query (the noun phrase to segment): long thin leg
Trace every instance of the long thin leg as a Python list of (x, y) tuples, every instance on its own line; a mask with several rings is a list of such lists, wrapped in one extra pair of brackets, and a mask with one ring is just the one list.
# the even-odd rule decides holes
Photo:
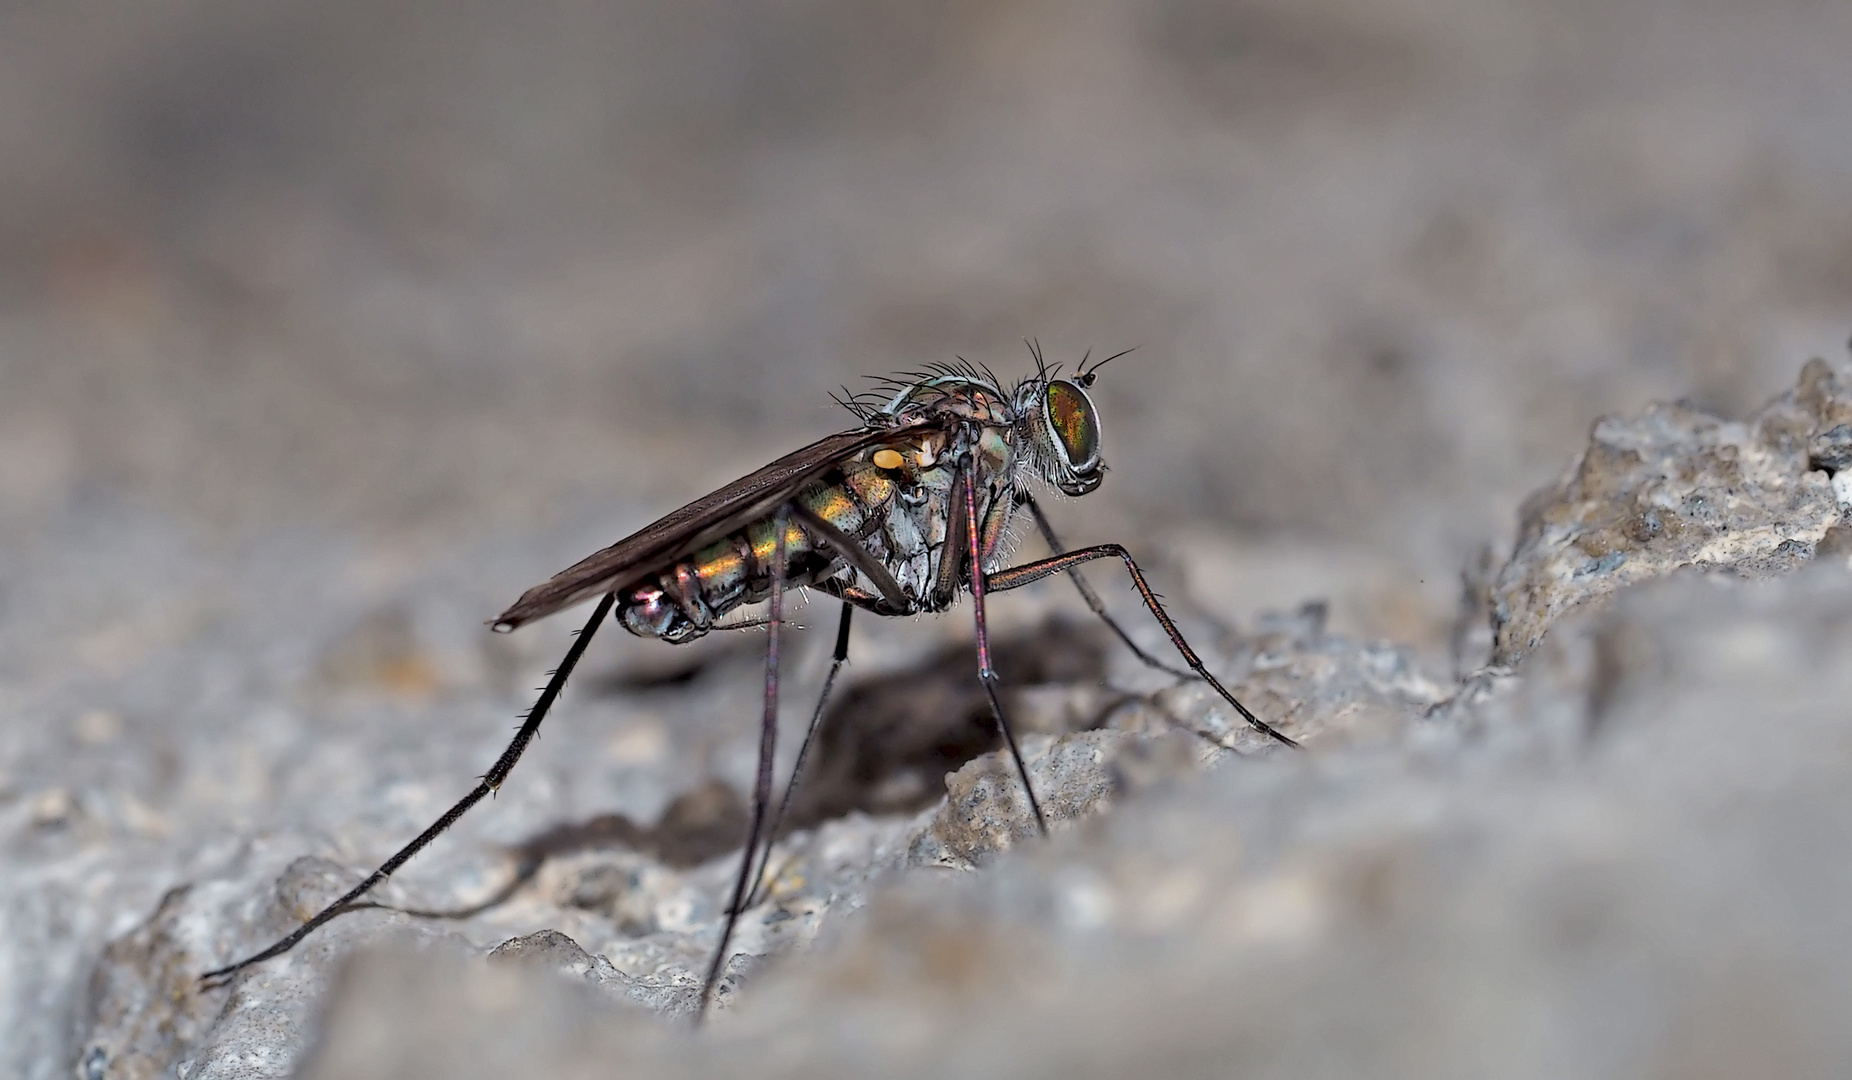
[(730, 941), (741, 913), (770, 799), (778, 720), (778, 686), (783, 593), (786, 568), (786, 541), (790, 516), (788, 504), (780, 507), (774, 518), (775, 539), (767, 618), (767, 652), (764, 698), (757, 776), (749, 829), (742, 851), (742, 858), (731, 899), (727, 906), (721, 935), (702, 987), (695, 1023), (701, 1023), (712, 1002), (728, 953)]
[(1048, 835), (1047, 823), (1032, 786), (1027, 768), (1012, 730), (1008, 723), (997, 692), (998, 677), (993, 668), (988, 646), (985, 602), (986, 578), (982, 565), (982, 549), (971, 472), (964, 473), (963, 496), (964, 524), (969, 562), (969, 582), (972, 595), (980, 679), (990, 704), (995, 722), (1010, 752), (1040, 832), (1044, 836)]
[(244, 968), (283, 954), (378, 885), (457, 821), (480, 800), (499, 789), (537, 733), (540, 726), (615, 601), (615, 594), (605, 594), (557, 667), (511, 741), (476, 787), (414, 840), (401, 849), (352, 890), (324, 908), (296, 930), (259, 953), (201, 976), (201, 983), (220, 986), (226, 978)]
[(1118, 558), (1125, 564), (1142, 599), (1193, 671), (1203, 679), (1255, 729), (1286, 745), (1296, 747), (1298, 743), (1259, 719), (1212, 675), (1184, 638), (1146, 581), (1141, 571), (1127, 550), (1118, 544), (1104, 544), (1080, 549), (1064, 554), (1006, 569), (989, 576), (991, 590), (999, 592), (1023, 586), (1090, 561), (1105, 558)]
[(752, 907), (768, 883), (766, 874), (774, 848), (804, 772), (809, 752), (823, 716), (826, 705), (840, 670), (847, 660), (852, 616), (855, 609), (852, 604), (844, 602), (842, 609), (831, 665), (824, 681), (782, 798), (764, 838), (758, 872), (754, 877), (754, 883), (745, 903), (747, 910)]
[[(1088, 606), (1119, 638), (1134, 655), (1147, 666), (1180, 678), (1195, 678), (1194, 673), (1174, 667), (1152, 656), (1136, 643), (1125, 629), (1108, 613), (1102, 600), (1081, 575), (1077, 567), (1070, 567), (1066, 572)], [(1029, 509), (1045, 542), (1056, 557), (1064, 554), (1066, 549), (1055, 532), (1051, 523), (1037, 501), (1028, 492), (1021, 492), (1018, 497)]]

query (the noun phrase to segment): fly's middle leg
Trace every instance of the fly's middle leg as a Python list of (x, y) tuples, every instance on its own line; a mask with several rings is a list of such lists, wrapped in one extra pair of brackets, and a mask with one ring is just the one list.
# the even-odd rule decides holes
[[(985, 605), (986, 579), (982, 564), (983, 550), (973, 484), (968, 470), (953, 487), (962, 489), (962, 520), (973, 606), (980, 681), (989, 702), (994, 720), (1007, 745), (1040, 833), (1045, 837), (1048, 833), (1047, 823), (1017, 741), (1007, 719), (997, 692), (998, 678), (991, 661), (988, 639)], [(958, 539), (947, 535), (947, 549)]]
[(826, 705), (839, 673), (847, 659), (854, 605), (843, 602), (831, 664), (824, 681), (777, 810), (773, 815), (762, 845), (762, 853), (752, 888), (743, 904), (749, 910), (777, 875), (768, 875), (772, 852), (801, 781), (809, 753), (823, 717)]
[(771, 796), (773, 763), (775, 757), (778, 714), (780, 646), (784, 587), (787, 570), (787, 536), (791, 510), (788, 504), (780, 507), (774, 518), (774, 543), (766, 624), (767, 640), (764, 698), (757, 773), (749, 830), (742, 849), (741, 863), (724, 917), (723, 928), (703, 984), (695, 1021), (699, 1025), (711, 1004), (729, 954), (729, 946), (743, 906)]

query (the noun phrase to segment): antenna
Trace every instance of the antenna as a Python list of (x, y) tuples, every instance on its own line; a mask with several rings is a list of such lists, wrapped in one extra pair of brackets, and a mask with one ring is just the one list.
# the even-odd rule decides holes
[(1095, 364), (1090, 368), (1085, 368), (1086, 356), (1083, 356), (1082, 369), (1077, 377), (1076, 382), (1084, 388), (1090, 388), (1095, 380), (1098, 370), (1114, 360), (1129, 354), (1137, 350), (1138, 346), (1134, 346), (1120, 352), (1107, 357)]

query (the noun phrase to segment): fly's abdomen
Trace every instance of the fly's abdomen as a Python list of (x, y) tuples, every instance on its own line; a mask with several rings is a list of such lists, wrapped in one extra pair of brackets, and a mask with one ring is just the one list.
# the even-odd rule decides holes
[[(623, 596), (616, 617), (633, 634), (679, 643), (704, 635), (724, 616), (740, 606), (761, 601), (769, 595), (776, 554), (777, 530), (775, 517), (762, 519), (701, 549), (661, 571)], [(814, 584), (841, 569), (842, 560), (810, 535), (794, 516), (787, 518), (784, 557), (787, 584)], [(837, 478), (837, 482), (815, 484), (800, 493), (796, 500), (847, 535), (855, 538), (863, 529), (867, 515), (858, 497)]]

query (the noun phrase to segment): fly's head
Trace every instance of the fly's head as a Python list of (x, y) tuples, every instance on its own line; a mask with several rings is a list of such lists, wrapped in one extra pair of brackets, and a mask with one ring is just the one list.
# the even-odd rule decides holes
[[(1104, 472), (1099, 415), (1088, 393), (1100, 368), (1130, 349), (1088, 366), (1085, 356), (1075, 376), (1061, 378), (1058, 368), (1044, 364), (1039, 348), (1031, 343), (1038, 373), (1005, 392), (990, 372), (965, 364), (938, 366), (907, 377), (877, 380), (878, 391), (837, 399), (868, 424), (882, 426), (937, 421), (943, 425), (944, 436), (929, 436), (922, 450), (926, 456), (971, 451), (980, 474), (987, 477), (1036, 476), (1068, 495), (1085, 495), (1099, 486)], [(896, 447), (892, 456), (906, 456)]]
[(1031, 448), (1031, 457), (1041, 478), (1068, 495), (1077, 496), (1089, 493), (1099, 486), (1105, 468), (1101, 453), (1101, 429), (1098, 412), (1087, 391), (1093, 385), (1099, 368), (1124, 352), (1087, 367), (1084, 357), (1078, 374), (1072, 378), (1058, 378), (1053, 370), (1042, 366), (1037, 352), (1039, 374), (1021, 383), (1014, 391), (1014, 410), (1017, 416), (1018, 442)]

